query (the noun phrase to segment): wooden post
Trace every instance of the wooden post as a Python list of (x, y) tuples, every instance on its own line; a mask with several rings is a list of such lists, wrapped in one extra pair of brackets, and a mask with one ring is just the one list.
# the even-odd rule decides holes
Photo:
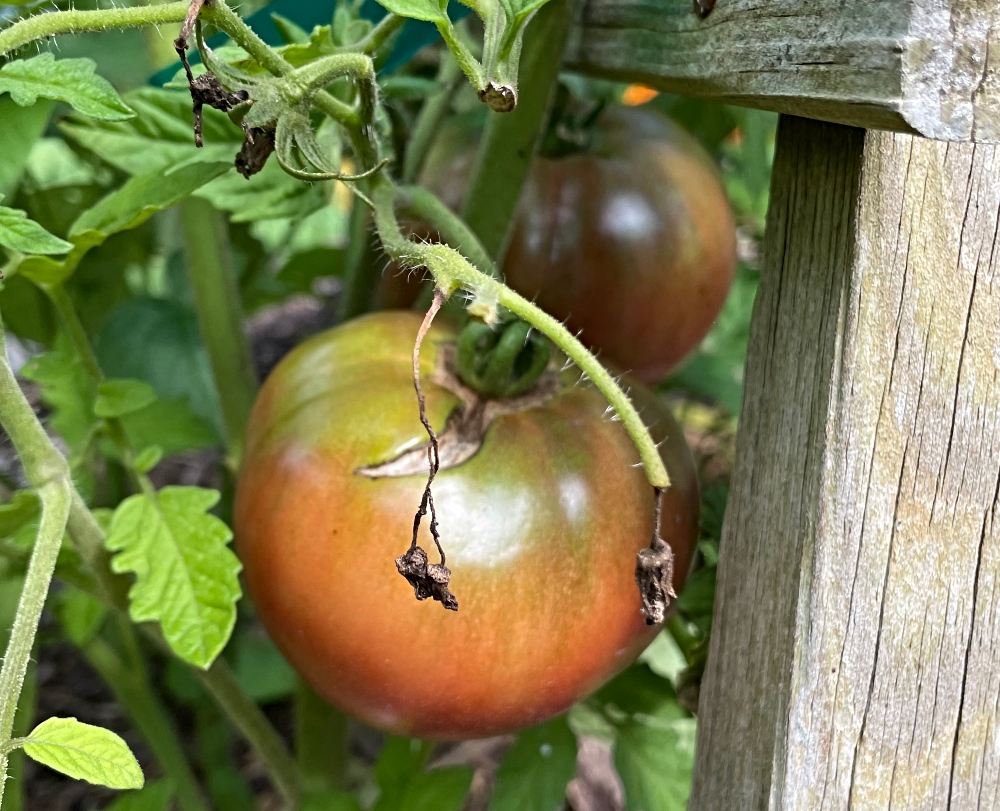
[[(753, 317), (736, 463), (723, 535), (711, 651), (701, 695), (696, 773), (689, 811), (982, 811), (1000, 809), (1000, 150), (981, 141), (1000, 140), (1000, 5), (994, 0), (721, 0), (705, 21), (696, 16), (688, 0), (590, 0), (570, 58), (576, 66), (669, 89), (836, 121), (832, 124), (784, 115), (780, 124), (760, 290)], [(951, 143), (844, 124), (922, 133)]]
[(995, 146), (949, 144), (792, 118), (782, 118), (761, 286), (754, 314), (736, 464), (722, 544), (713, 640), (702, 690), (697, 773), (690, 809), (905, 809), (909, 811), (996, 808), (1000, 798), (1000, 520), (1000, 303), (1000, 157)]

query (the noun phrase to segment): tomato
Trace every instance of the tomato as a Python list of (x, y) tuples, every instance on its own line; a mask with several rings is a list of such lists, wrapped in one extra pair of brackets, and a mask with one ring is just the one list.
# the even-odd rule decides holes
[[(648, 382), (664, 378), (704, 338), (720, 312), (733, 279), (736, 262), (736, 229), (723, 184), (711, 159), (698, 142), (670, 120), (647, 108), (609, 108), (600, 118), (588, 150), (558, 158), (537, 157), (526, 180), (502, 269), (506, 283), (581, 334), (581, 340), (611, 363)], [(472, 148), (455, 148), (458, 136), (442, 139), (442, 147), (434, 149), (422, 180), (450, 205), (458, 209), (473, 162)], [(390, 301), (400, 302), (399, 279), (393, 280)], [(417, 228), (421, 237), (430, 230)]]
[[(606, 402), (594, 388), (575, 384), (578, 374), (550, 369), (541, 388), (524, 400), (494, 402), (480, 448), (465, 462), (443, 464), (433, 489), (454, 594), (460, 605), (456, 614), (431, 601), (419, 602), (393, 560), (409, 548), (413, 518), (426, 482), (426, 436), (420, 423), (411, 374), (411, 351), (421, 317), (409, 311), (367, 315), (308, 340), (281, 362), (264, 385), (249, 421), (246, 456), (235, 501), (235, 533), (249, 594), (274, 641), (301, 675), (326, 699), (362, 721), (395, 734), (452, 740), (499, 734), (534, 724), (564, 711), (632, 662), (660, 628), (645, 625), (634, 575), (636, 553), (650, 541), (653, 496), (623, 425), (605, 416)], [(699, 496), (692, 458), (678, 427), (650, 393), (637, 389), (640, 403), (674, 483), (662, 497), (662, 535), (676, 552), (674, 588), (679, 590), (691, 561), (696, 537)], [(462, 402), (448, 381), (446, 358), (457, 331), (439, 319), (425, 340), (420, 363), (429, 419), (440, 434)], [(408, 474), (373, 478), (364, 472), (401, 457), (420, 461)], [(420, 544), (438, 561), (424, 521)]]

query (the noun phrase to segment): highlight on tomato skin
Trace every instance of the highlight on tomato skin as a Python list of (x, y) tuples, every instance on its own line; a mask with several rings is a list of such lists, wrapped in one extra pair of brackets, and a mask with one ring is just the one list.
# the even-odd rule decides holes
[[(555, 361), (553, 393), (528, 407), (498, 415), (484, 432), (480, 449), (466, 462), (441, 469), (433, 488), (452, 586), (461, 606), (457, 613), (414, 599), (413, 590), (397, 572), (394, 561), (407, 547), (427, 472), (373, 478), (360, 472), (421, 448), (427, 439), (418, 418), (409, 357), (421, 316), (410, 311), (368, 315), (310, 339), (281, 362), (264, 385), (250, 419), (246, 457), (237, 488), (234, 525), (249, 594), (277, 646), (318, 693), (354, 717), (394, 734), (441, 739), (480, 738), (524, 728), (563, 712), (630, 664), (660, 630), (645, 625), (634, 577), (636, 553), (649, 542), (652, 525), (652, 494), (623, 425), (606, 417), (603, 397), (571, 370), (559, 376)], [(662, 533), (676, 554), (674, 589), (679, 591), (692, 560), (697, 531), (699, 495), (693, 462), (680, 430), (654, 396), (637, 385), (632, 393), (660, 448), (674, 484), (662, 499)], [(457, 331), (439, 319), (425, 341), (420, 364), (429, 420), (441, 434), (460, 402), (440, 366)], [(421, 546), (434, 548), (422, 529)]]

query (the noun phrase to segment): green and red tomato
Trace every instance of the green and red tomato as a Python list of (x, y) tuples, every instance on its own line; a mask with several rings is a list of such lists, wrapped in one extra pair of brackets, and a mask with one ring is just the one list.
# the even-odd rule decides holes
[[(417, 737), (456, 739), (498, 734), (529, 726), (564, 711), (632, 662), (660, 629), (645, 625), (633, 576), (637, 552), (650, 541), (653, 495), (625, 429), (607, 415), (604, 398), (571, 370), (561, 373), (553, 365), (539, 394), (504, 402), (480, 434), (481, 446), (467, 461), (442, 467), (433, 488), (458, 613), (416, 599), (393, 561), (409, 547), (413, 518), (426, 482), (426, 468), (374, 479), (364, 471), (420, 450), (428, 440), (419, 421), (412, 380), (411, 353), (421, 316), (410, 311), (365, 316), (306, 341), (281, 362), (263, 387), (251, 417), (235, 507), (235, 532), (249, 593), (279, 649), (320, 694), (355, 717), (387, 731)], [(662, 534), (676, 554), (674, 587), (678, 592), (693, 559), (699, 498), (693, 462), (680, 430), (654, 396), (637, 386), (632, 393), (661, 450), (674, 485), (662, 496)], [(457, 331), (439, 318), (424, 343), (420, 362), (428, 417), (439, 434), (462, 403), (444, 364)], [(436, 561), (433, 544), (423, 527), (420, 542)]]

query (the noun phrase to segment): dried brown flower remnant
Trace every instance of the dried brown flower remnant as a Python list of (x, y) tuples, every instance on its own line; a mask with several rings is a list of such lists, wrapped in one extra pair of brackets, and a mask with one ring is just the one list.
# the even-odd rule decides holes
[(248, 179), (262, 170), (268, 158), (275, 151), (275, 130), (253, 128), (246, 131), (246, 137), (243, 145), (235, 160), (237, 171), (244, 177)]
[(674, 557), (672, 549), (660, 536), (660, 521), (662, 488), (654, 488), (654, 526), (650, 546), (641, 550), (636, 558), (635, 579), (640, 591), (642, 603), (642, 612), (648, 625), (663, 624), (671, 600), (676, 598), (672, 583), (674, 571)]
[(420, 546), (410, 547), (406, 553), (395, 559), (397, 570), (404, 576), (414, 589), (416, 600), (421, 601), (431, 598), (442, 603), (446, 609), (458, 611), (457, 599), (448, 588), (451, 574), (450, 570), (442, 564), (430, 564), (427, 554)]
[(203, 107), (207, 105), (223, 112), (228, 112), (248, 100), (248, 93), (244, 90), (232, 92), (225, 89), (217, 77), (210, 70), (195, 79), (187, 57), (188, 39), (194, 26), (203, 3), (196, 0), (190, 6), (188, 16), (180, 35), (174, 42), (174, 47), (181, 61), (187, 77), (192, 102), (195, 142), (200, 149), (203, 145)]

